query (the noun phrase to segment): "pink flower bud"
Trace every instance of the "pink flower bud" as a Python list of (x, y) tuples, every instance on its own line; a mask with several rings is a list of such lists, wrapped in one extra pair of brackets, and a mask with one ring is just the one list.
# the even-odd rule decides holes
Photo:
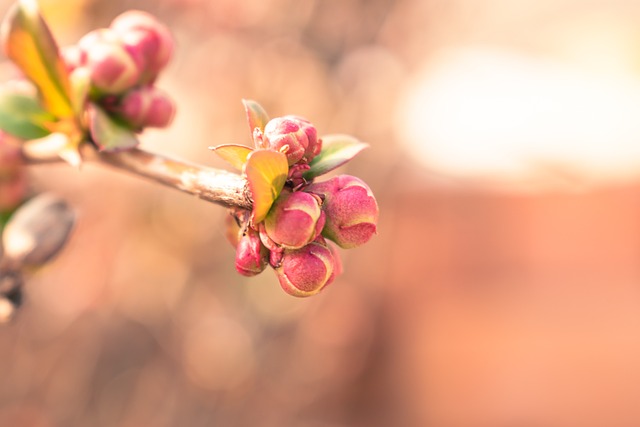
[(239, 240), (236, 249), (236, 255), (235, 266), (237, 271), (241, 274), (248, 277), (256, 275), (262, 272), (266, 267), (269, 255), (269, 251), (262, 245), (257, 232), (249, 227), (243, 236)]
[(127, 50), (134, 58), (140, 67), (142, 74), (141, 83), (147, 83), (153, 82), (159, 73), (168, 63), (172, 55), (174, 47), (173, 39), (169, 30), (152, 15), (146, 12), (134, 10), (123, 13), (112, 22), (111, 28), (120, 35), (123, 44)]
[(287, 157), (289, 166), (299, 162), (308, 163), (320, 152), (321, 144), (317, 137), (317, 132), (314, 126), (306, 119), (296, 116), (285, 116), (270, 120), (266, 125), (264, 131), (264, 136), (267, 140), (271, 149), (283, 152)]
[(264, 221), (264, 230), (270, 239), (280, 246), (287, 249), (298, 249), (313, 241), (321, 232), (325, 222), (325, 216), (320, 207), (320, 200), (311, 193), (299, 192), (283, 192), (272, 207)]
[(173, 102), (166, 93), (152, 86), (147, 86), (133, 90), (127, 93), (122, 100), (120, 105), (117, 109), (123, 119), (129, 123), (133, 128), (140, 129), (147, 127), (165, 127), (170, 124), (175, 114), (175, 106)]
[(300, 249), (285, 251), (279, 268), (276, 269), (276, 274), (283, 289), (289, 294), (298, 297), (305, 297), (315, 295), (332, 282), (335, 277), (335, 262), (334, 257), (330, 249), (324, 243), (322, 237)]
[(92, 31), (80, 40), (79, 45), (86, 56), (86, 65), (89, 70), (93, 86), (104, 93), (113, 94), (119, 94), (133, 87), (138, 83), (140, 76), (140, 70), (131, 55), (127, 52), (115, 33), (107, 29)]
[(323, 209), (326, 214), (326, 222), (322, 234), (343, 248), (354, 248), (367, 242), (377, 231), (377, 224), (379, 211), (377, 203), (369, 187), (361, 179), (348, 175), (339, 175), (327, 181), (310, 185), (304, 190), (324, 197)]

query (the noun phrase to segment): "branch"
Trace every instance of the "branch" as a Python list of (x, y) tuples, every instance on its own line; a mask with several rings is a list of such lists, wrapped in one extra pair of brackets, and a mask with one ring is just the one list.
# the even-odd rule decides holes
[[(247, 181), (240, 175), (219, 169), (211, 168), (174, 159), (138, 148), (131, 149), (119, 152), (99, 152), (91, 144), (84, 144), (83, 153), (84, 160), (105, 164), (135, 175), (146, 178), (164, 185), (198, 197), (201, 199), (228, 207), (237, 207), (248, 210), (252, 209), (252, 201)], [(22, 150), (23, 158), (27, 164), (40, 164), (61, 161), (60, 157), (44, 159), (30, 155), (27, 150)]]

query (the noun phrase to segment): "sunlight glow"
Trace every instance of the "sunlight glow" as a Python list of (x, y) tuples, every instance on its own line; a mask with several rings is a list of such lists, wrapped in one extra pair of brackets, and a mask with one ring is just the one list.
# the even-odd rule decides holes
[(457, 177), (480, 177), (498, 181), (543, 182), (552, 174), (569, 175), (583, 184), (640, 177), (640, 79), (631, 75), (626, 76), (589, 72), (578, 67), (506, 51), (483, 49), (447, 51), (430, 64), (408, 88), (401, 111), (398, 124), (402, 142), (430, 169)]

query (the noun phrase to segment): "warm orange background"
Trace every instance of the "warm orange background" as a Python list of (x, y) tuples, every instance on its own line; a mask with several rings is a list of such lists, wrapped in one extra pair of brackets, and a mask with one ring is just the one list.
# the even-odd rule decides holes
[(14, 324), (0, 329), (0, 426), (256, 426), (335, 427), (358, 426), (513, 427), (630, 427), (640, 425), (640, 173), (640, 5), (627, 1), (589, 2), (574, 0), (368, 0), (270, 0), (42, 1), (42, 8), (65, 45), (131, 7), (155, 12), (172, 30), (179, 46), (174, 60), (158, 84), (175, 96), (179, 111), (171, 129), (144, 133), (144, 147), (212, 166), (225, 167), (206, 148), (219, 143), (250, 143), (240, 98), (258, 99), (272, 115), (299, 114), (312, 119), (321, 133), (351, 133), (372, 146), (344, 170), (369, 182), (381, 207), (379, 234), (369, 245), (343, 253), (345, 274), (321, 295), (304, 301), (284, 295), (271, 271), (249, 280), (234, 273), (232, 249), (223, 238), (224, 208), (91, 164), (79, 172), (62, 165), (32, 167), (33, 190), (52, 190), (67, 197), (80, 216), (73, 240), (55, 262), (30, 277), (25, 305)]

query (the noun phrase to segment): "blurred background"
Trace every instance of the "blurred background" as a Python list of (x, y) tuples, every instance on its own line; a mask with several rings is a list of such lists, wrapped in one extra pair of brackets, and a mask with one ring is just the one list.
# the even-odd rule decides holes
[[(68, 198), (80, 217), (72, 241), (55, 262), (30, 277), (25, 305), (13, 324), (0, 329), (0, 426), (267, 426), (324, 427), (370, 426), (503, 427), (636, 426), (640, 424), (640, 52), (640, 3), (623, 0), (366, 0), (156, 0), (152, 1), (40, 0), (41, 7), (62, 45), (72, 44), (90, 29), (107, 26), (116, 15), (133, 7), (152, 12), (170, 27), (178, 43), (176, 56), (158, 84), (175, 98), (179, 112), (169, 130), (145, 132), (143, 147), (214, 167), (225, 167), (206, 147), (223, 143), (250, 143), (240, 99), (257, 99), (271, 115), (297, 114), (312, 119), (321, 133), (350, 133), (372, 146), (342, 171), (364, 178), (374, 190), (381, 208), (379, 235), (364, 247), (342, 253), (346, 273), (318, 297), (302, 300), (284, 295), (271, 271), (247, 280), (234, 272), (234, 252), (223, 236), (225, 209), (90, 163), (79, 172), (61, 164), (30, 168), (34, 191), (52, 190)], [(3, 15), (11, 2), (0, 0)]]

